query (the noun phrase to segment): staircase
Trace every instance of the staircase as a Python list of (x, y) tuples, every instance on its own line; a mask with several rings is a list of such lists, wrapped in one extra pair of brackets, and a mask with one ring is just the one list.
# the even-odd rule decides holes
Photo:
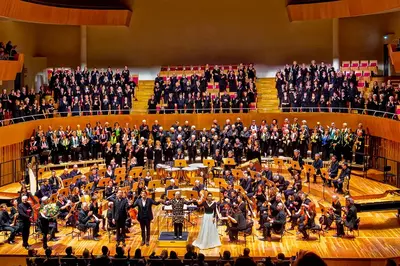
[(136, 88), (136, 97), (138, 101), (134, 101), (133, 104), (133, 112), (136, 113), (147, 113), (148, 105), (148, 101), (153, 93), (154, 85), (154, 81), (152, 80), (140, 80), (139, 83), (138, 88)]
[(256, 82), (257, 92), (258, 96), (257, 97), (257, 107), (259, 110), (259, 112), (267, 113), (275, 113), (280, 112), (279, 107), (279, 100), (277, 96), (277, 91), (275, 87), (275, 78), (259, 78)]

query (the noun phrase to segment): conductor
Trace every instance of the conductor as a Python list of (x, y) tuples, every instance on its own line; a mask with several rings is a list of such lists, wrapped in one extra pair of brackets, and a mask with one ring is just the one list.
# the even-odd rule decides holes
[(137, 218), (140, 224), (141, 229), (142, 239), (141, 245), (147, 244), (145, 245), (149, 247), (150, 233), (151, 232), (150, 227), (151, 221), (153, 220), (152, 205), (158, 205), (162, 202), (157, 202), (152, 199), (147, 197), (147, 192), (143, 190), (142, 192), (141, 190), (141, 197), (136, 200), (133, 206), (134, 207), (138, 207), (138, 218)]

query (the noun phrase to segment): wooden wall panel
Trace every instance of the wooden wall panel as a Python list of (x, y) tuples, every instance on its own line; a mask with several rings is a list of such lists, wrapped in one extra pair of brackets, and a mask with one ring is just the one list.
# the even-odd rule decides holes
[(22, 71), (24, 63), (24, 56), (23, 54), (19, 54), (18, 60), (0, 60), (0, 80), (3, 81), (11, 81), (15, 80), (16, 76), (16, 74)]
[(384, 0), (380, 1), (372, 0), (340, 0), (338, 1), (310, 4), (288, 5), (287, 8), (288, 14), (291, 21), (313, 20), (324, 19), (340, 18), (374, 14), (384, 12), (394, 11), (400, 7), (400, 0)]
[[(14, 182), (15, 180), (19, 180), (22, 176), (22, 172), (23, 170), (19, 161), (15, 162), (11, 161), (21, 157), (23, 153), (22, 154), (23, 146), (23, 142), (18, 142), (20, 143), (13, 144), (6, 146), (0, 147), (0, 175), (1, 177), (0, 182), (0, 186), (6, 184)], [(12, 175), (14, 166), (19, 175), (17, 176)]]
[(60, 8), (42, 5), (34, 4), (17, 0), (2, 0), (0, 7), (0, 16), (18, 20), (31, 22), (52, 24), (71, 25), (99, 25), (122, 26), (129, 26), (132, 13), (130, 10), (96, 10), (84, 9)]

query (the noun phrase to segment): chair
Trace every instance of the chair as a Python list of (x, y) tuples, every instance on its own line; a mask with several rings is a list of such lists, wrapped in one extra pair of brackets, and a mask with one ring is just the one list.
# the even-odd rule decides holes
[(364, 70), (363, 73), (363, 77), (365, 81), (370, 82), (371, 76), (371, 71), (369, 70)]
[(111, 238), (113, 233), (114, 234), (116, 231), (116, 227), (111, 227), (107, 226), (108, 242), (111, 243)]
[(357, 236), (359, 236), (359, 230), (360, 222), (360, 218), (359, 216), (356, 220), (355, 225), (354, 223), (354, 228), (352, 228), (352, 229), (344, 225), (346, 235), (350, 235), (350, 233), (352, 233), (352, 237), (355, 238), (354, 230), (355, 231), (357, 231)]
[(355, 70), (354, 71), (359, 69), (360, 62), (357, 60), (353, 60), (355, 61), (351, 61), (351, 70)]
[(343, 61), (342, 64), (341, 68), (343, 72), (344, 71), (350, 71), (350, 61)]
[(320, 243), (320, 236), (322, 231), (323, 233), (323, 231), (320, 225), (315, 224), (314, 226), (310, 228), (308, 226), (306, 229), (308, 235), (312, 234), (310, 233), (317, 234), (318, 234), (318, 240)]
[(278, 235), (280, 235), (280, 242), (282, 242), (283, 237), (286, 231), (286, 222), (283, 224), (282, 224), (281, 228), (277, 229), (277, 228), (272, 227), (272, 233)]
[(368, 70), (368, 66), (369, 64), (368, 60), (361, 60), (360, 63), (360, 67), (359, 65), (360, 70)]
[(357, 78), (360, 78), (362, 75), (362, 71), (360, 70), (355, 70), (355, 74)]
[(78, 238), (78, 242), (82, 232), (85, 233), (83, 234), (87, 233), (88, 238), (93, 237), (93, 232), (92, 228), (89, 228), (84, 226), (80, 224), (79, 223), (76, 227), (76, 230), (77, 228), (79, 232), (77, 233), (73, 231), (71, 232), (71, 236), (73, 239), (75, 234)]

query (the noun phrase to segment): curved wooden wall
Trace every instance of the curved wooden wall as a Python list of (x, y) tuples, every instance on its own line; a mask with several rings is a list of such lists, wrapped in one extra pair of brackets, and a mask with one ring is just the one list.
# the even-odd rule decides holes
[(39, 23), (69, 25), (99, 25), (122, 26), (129, 26), (132, 13), (130, 10), (94, 10), (86, 9), (60, 8), (41, 5), (25, 2), (18, 0), (2, 0), (0, 7), (0, 16), (23, 21)]
[(380, 0), (382, 1), (374, 0), (342, 0), (338, 1), (310, 4), (288, 5), (287, 9), (290, 21), (314, 20), (350, 17), (394, 11), (400, 7), (400, 0)]
[(355, 129), (359, 123), (363, 123), (364, 127), (370, 135), (396, 142), (400, 142), (400, 122), (388, 119), (364, 115), (331, 113), (278, 113), (250, 113), (246, 114), (191, 114), (169, 115), (150, 115), (144, 114), (122, 115), (94, 116), (87, 116), (63, 118), (59, 117), (50, 119), (40, 120), (21, 123), (3, 127), (0, 127), (0, 147), (6, 146), (21, 142), (29, 138), (34, 130), (40, 125), (46, 131), (49, 125), (56, 129), (61, 125), (65, 128), (68, 124), (74, 129), (78, 123), (83, 127), (88, 123), (94, 125), (97, 120), (102, 123), (109, 122), (111, 125), (117, 122), (122, 126), (128, 123), (132, 126), (135, 124), (139, 125), (143, 119), (147, 120), (148, 124), (153, 124), (154, 120), (158, 120), (163, 127), (167, 129), (178, 120), (181, 125), (187, 120), (191, 125), (195, 125), (198, 130), (205, 128), (209, 129), (214, 119), (216, 119), (220, 125), (224, 124), (226, 119), (230, 119), (234, 123), (239, 116), (245, 125), (249, 125), (253, 119), (259, 124), (264, 118), (269, 124), (273, 119), (277, 119), (280, 126), (286, 117), (293, 121), (293, 118), (298, 118), (300, 122), (305, 119), (312, 128), (318, 122), (325, 126), (335, 122), (339, 129), (345, 121), (351, 128)]
[(0, 80), (3, 81), (8, 81), (15, 80), (16, 76), (17, 73), (22, 72), (23, 67), (24, 63), (24, 55), (19, 53), (18, 60), (0, 60)]
[(396, 45), (394, 44), (388, 44), (389, 57), (390, 57), (392, 65), (394, 66), (395, 72), (399, 73), (400, 71), (400, 51), (396, 51)]

